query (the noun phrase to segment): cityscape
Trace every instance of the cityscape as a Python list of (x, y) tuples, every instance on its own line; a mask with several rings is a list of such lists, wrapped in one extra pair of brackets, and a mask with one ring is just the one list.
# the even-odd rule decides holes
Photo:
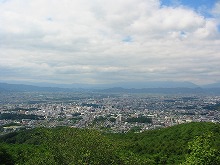
[(0, 95), (0, 118), (1, 134), (3, 134), (23, 129), (29, 129), (37, 127), (49, 127), (66, 126), (78, 128), (83, 128), (96, 129), (108, 132), (117, 133), (126, 133), (130, 131), (137, 132), (142, 132), (146, 130), (158, 129), (184, 123), (193, 122), (208, 122), (219, 123), (220, 119), (220, 96), (216, 95), (190, 94), (157, 94), (135, 93), (114, 93), (80, 92), (2, 92)]
[(23, 1), (19, 0), (0, 0), (0, 75), (0, 164), (11, 165), (37, 165), (41, 164), (56, 165), (166, 165), (191, 165), (195, 164), (218, 165), (220, 161), (220, 46), (220, 0), (121, 0), (117, 1), (103, 0), (67, 0), (63, 1), (55, 0), (50, 1), (40, 0)]

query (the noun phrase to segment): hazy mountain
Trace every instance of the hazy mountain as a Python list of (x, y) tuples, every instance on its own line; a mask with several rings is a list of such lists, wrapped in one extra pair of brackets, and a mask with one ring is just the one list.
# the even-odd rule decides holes
[(54, 87), (42, 87), (30, 85), (20, 84), (14, 84), (0, 83), (0, 91), (4, 92), (8, 91), (6, 92), (61, 92), (76, 91), (77, 89), (62, 88)]
[(170, 88), (145, 88), (139, 89), (131, 88), (133, 89), (128, 89), (117, 87), (115, 88), (111, 88), (100, 90), (101, 92), (118, 93), (143, 93), (160, 94), (196, 94), (207, 93), (209, 92), (201, 88)]
[(179, 88), (177, 87), (186, 88), (194, 88), (199, 87), (199, 86), (190, 82), (183, 82), (165, 81), (154, 81), (150, 82), (125, 82), (100, 84), (88, 84), (82, 83), (64, 84), (47, 83), (43, 82), (39, 83), (27, 82), (13, 82), (9, 84), (23, 84), (41, 87), (49, 87), (68, 88), (75, 88), (92, 89), (102, 89), (119, 87), (128, 89), (133, 88), (139, 89), (146, 88)]
[(124, 82), (112, 84), (112, 87), (116, 87), (129, 88), (127, 89), (134, 88), (138, 89), (147, 88), (194, 88), (199, 87), (199, 86), (193, 83), (189, 82), (183, 82), (167, 81), (150, 81), (148, 82)]
[(192, 83), (188, 82), (127, 82), (129, 83), (101, 84), (97, 85), (85, 84), (49, 84), (43, 83), (36, 85), (15, 84), (1, 83), (0, 84), (0, 92), (74, 92), (91, 91), (100, 92), (121, 93), (152, 93), (173, 94), (220, 94), (220, 88), (202, 88)]
[(201, 86), (204, 88), (220, 88), (220, 82), (216, 82), (218, 83), (214, 83)]

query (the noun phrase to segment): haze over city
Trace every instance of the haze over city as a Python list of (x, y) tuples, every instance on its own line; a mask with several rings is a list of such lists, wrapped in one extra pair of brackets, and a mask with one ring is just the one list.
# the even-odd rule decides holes
[(211, 83), (220, 82), (220, 9), (220, 1), (214, 0), (126, 0), (111, 1), (107, 0), (66, 0), (62, 1), (54, 0), (0, 0), (0, 78), (1, 82), (36, 82), (59, 83), (65, 84), (78, 83), (99, 84), (125, 82), (172, 81), (187, 81), (201, 85)]

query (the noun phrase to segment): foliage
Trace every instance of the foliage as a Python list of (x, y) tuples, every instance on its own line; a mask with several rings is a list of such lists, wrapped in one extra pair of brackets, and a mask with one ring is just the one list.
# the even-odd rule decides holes
[(220, 159), (219, 154), (217, 149), (213, 147), (211, 143), (212, 143), (211, 139), (213, 138), (213, 134), (212, 133), (208, 133), (200, 136), (198, 136), (191, 142), (189, 142), (188, 147), (190, 151), (190, 152), (187, 156), (185, 163), (182, 164), (191, 165), (191, 164), (198, 165), (205, 165), (203, 164), (210, 165), (215, 165), (219, 163), (220, 161)]
[(97, 116), (99, 117), (94, 118), (93, 123), (102, 122), (103, 122), (108, 118), (101, 116)]
[(135, 126), (131, 128), (130, 131), (131, 132), (140, 132), (142, 128), (139, 126)]
[[(219, 161), (220, 141), (220, 125), (211, 123), (189, 123), (158, 130), (153, 130), (140, 133), (129, 132), (125, 134), (119, 133), (103, 133), (96, 130), (80, 129), (67, 127), (45, 128), (39, 128), (6, 134), (6, 135), (0, 137), (0, 164), (49, 164), (55, 164), (63, 165), (74, 164), (81, 165), (86, 164), (105, 165), (118, 164), (122, 165), (145, 164), (149, 165), (164, 164), (195, 164), (200, 161), (207, 162), (206, 164), (210, 165)], [(212, 135), (208, 133), (212, 131)], [(189, 143), (189, 148), (187, 147)]]
[(73, 117), (80, 116), (82, 114), (77, 112), (72, 114)]
[(82, 103), (82, 106), (91, 107), (96, 108), (100, 108), (101, 106), (97, 104), (87, 103)]
[(129, 118), (125, 121), (133, 123), (135, 122), (142, 123), (152, 123), (152, 119), (145, 116), (142, 116), (137, 118), (135, 117)]
[(21, 126), (21, 124), (20, 123), (16, 123), (12, 122), (4, 125), (2, 126), (4, 127), (17, 126)]
[(84, 119), (80, 116), (75, 116), (77, 117), (74, 117), (70, 119), (72, 123), (77, 123), (79, 120)]
[(43, 116), (33, 115), (34, 114), (29, 115), (21, 114), (16, 114), (8, 113), (4, 113), (0, 115), (0, 120), (6, 119), (7, 120), (14, 120), (29, 119), (38, 120), (43, 118)]
[(191, 123), (187, 124), (183, 124), (167, 128), (156, 130), (146, 131), (142, 133), (138, 133), (118, 134), (110, 134), (108, 135), (114, 143), (118, 142), (118, 144), (123, 150), (131, 152), (136, 154), (142, 157), (147, 157), (154, 161), (156, 165), (157, 164), (179, 164), (185, 160), (186, 154), (188, 154), (188, 143), (193, 140), (197, 136), (199, 136), (208, 132), (213, 132), (213, 138), (212, 140), (213, 146), (218, 146), (217, 150), (220, 151), (220, 125), (211, 123)]
[(109, 120), (111, 122), (115, 122), (116, 120), (116, 118), (110, 117)]
[(0, 147), (0, 164), (4, 164), (2, 163), (9, 165), (13, 165), (14, 163), (12, 159), (10, 154), (8, 153), (6, 149), (1, 146)]
[(5, 142), (7, 147), (7, 151), (12, 155), (13, 161), (18, 164), (22, 164), (26, 161), (26, 164), (65, 164), (116, 164), (120, 164), (119, 159), (116, 154), (114, 147), (108, 141), (100, 132), (93, 130), (86, 130), (76, 129), (65, 127), (59, 127), (52, 129), (40, 128), (32, 130), (15, 133), (6, 135), (1, 138), (2, 142)]
[(31, 111), (38, 110), (38, 108), (23, 108), (17, 107), (13, 109), (10, 109), (10, 111), (21, 111), (22, 110), (27, 111)]

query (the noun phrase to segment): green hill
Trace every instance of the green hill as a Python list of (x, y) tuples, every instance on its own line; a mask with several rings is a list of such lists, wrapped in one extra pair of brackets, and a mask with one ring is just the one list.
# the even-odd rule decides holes
[(206, 123), (192, 123), (188, 124), (184, 124), (158, 130), (147, 131), (142, 133), (131, 133), (121, 134), (103, 133), (96, 130), (80, 129), (66, 127), (48, 128), (39, 128), (11, 133), (0, 137), (0, 164), (34, 164), (38, 165), (51, 164), (57, 164), (61, 165), (76, 164), (76, 165), (85, 164), (107, 165), (114, 164), (168, 164), (200, 164), (200, 162), (208, 164), (215, 164), (219, 161), (220, 141), (220, 124)]

